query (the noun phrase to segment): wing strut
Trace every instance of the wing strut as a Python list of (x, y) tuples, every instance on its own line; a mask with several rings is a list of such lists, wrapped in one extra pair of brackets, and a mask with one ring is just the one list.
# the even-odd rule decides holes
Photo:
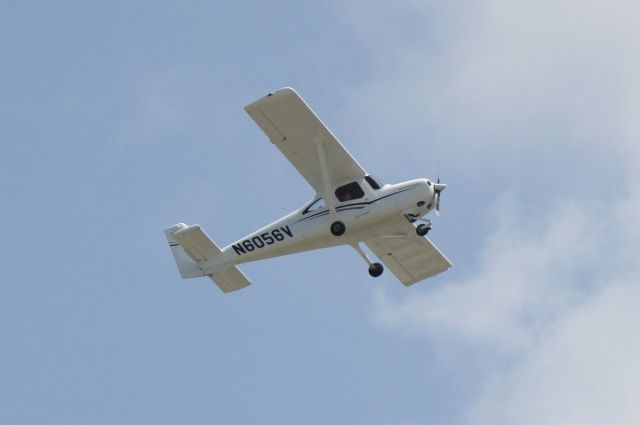
[(324, 186), (325, 196), (324, 196), (326, 205), (329, 209), (331, 218), (334, 223), (337, 219), (337, 216), (334, 199), (331, 195), (331, 183), (326, 158), (322, 137), (318, 134), (314, 139), (318, 154), (320, 165), (322, 178)]

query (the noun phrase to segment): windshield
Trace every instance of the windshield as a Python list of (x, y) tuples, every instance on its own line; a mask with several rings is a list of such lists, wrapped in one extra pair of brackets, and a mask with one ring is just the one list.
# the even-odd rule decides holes
[(302, 214), (307, 214), (307, 213), (319, 210), (325, 207), (325, 203), (323, 198), (318, 198), (313, 201), (303, 210)]

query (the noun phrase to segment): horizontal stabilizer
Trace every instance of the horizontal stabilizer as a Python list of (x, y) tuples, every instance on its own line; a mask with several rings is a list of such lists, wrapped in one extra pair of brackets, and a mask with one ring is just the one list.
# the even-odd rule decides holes
[(198, 265), (198, 264), (183, 248), (174, 238), (173, 234), (188, 227), (185, 224), (181, 223), (173, 226), (165, 230), (165, 234), (171, 250), (180, 273), (181, 277), (185, 279), (205, 276), (205, 274)]
[(225, 293), (241, 289), (251, 284), (248, 278), (235, 266), (222, 272), (210, 275), (211, 280)]
[(180, 244), (189, 256), (196, 262), (204, 262), (215, 257), (221, 253), (221, 251), (208, 235), (203, 231), (199, 225), (194, 225), (190, 226), (185, 226), (171, 234), (176, 242)]
[(208, 276), (225, 293), (241, 289), (251, 284), (245, 275), (234, 265), (220, 271), (220, 267), (211, 268), (211, 264), (206, 262), (213, 260), (222, 253), (220, 249), (206, 233), (197, 225), (188, 226), (182, 222), (164, 230), (182, 278), (190, 278)]

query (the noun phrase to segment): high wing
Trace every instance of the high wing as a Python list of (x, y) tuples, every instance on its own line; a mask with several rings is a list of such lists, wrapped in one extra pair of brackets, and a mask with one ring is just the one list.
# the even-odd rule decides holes
[(365, 243), (385, 265), (405, 286), (409, 286), (420, 281), (436, 275), (449, 269), (453, 265), (426, 237), (418, 236), (412, 224), (400, 215), (398, 218), (385, 223), (386, 228), (383, 229), (384, 236), (379, 237), (365, 241)]
[(314, 141), (320, 138), (323, 144), (330, 181), (333, 186), (337, 184), (364, 177), (366, 172), (320, 120), (294, 89), (288, 88), (283, 88), (245, 107), (246, 111), (279, 149), (317, 192), (324, 192), (324, 187), (318, 150)]

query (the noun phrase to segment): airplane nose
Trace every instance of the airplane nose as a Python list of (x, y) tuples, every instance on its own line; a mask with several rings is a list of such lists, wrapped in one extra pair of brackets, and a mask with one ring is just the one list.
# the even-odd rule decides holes
[(424, 201), (429, 204), (434, 202), (435, 191), (434, 190), (434, 185), (430, 180), (426, 179), (422, 179), (422, 191), (424, 195)]

